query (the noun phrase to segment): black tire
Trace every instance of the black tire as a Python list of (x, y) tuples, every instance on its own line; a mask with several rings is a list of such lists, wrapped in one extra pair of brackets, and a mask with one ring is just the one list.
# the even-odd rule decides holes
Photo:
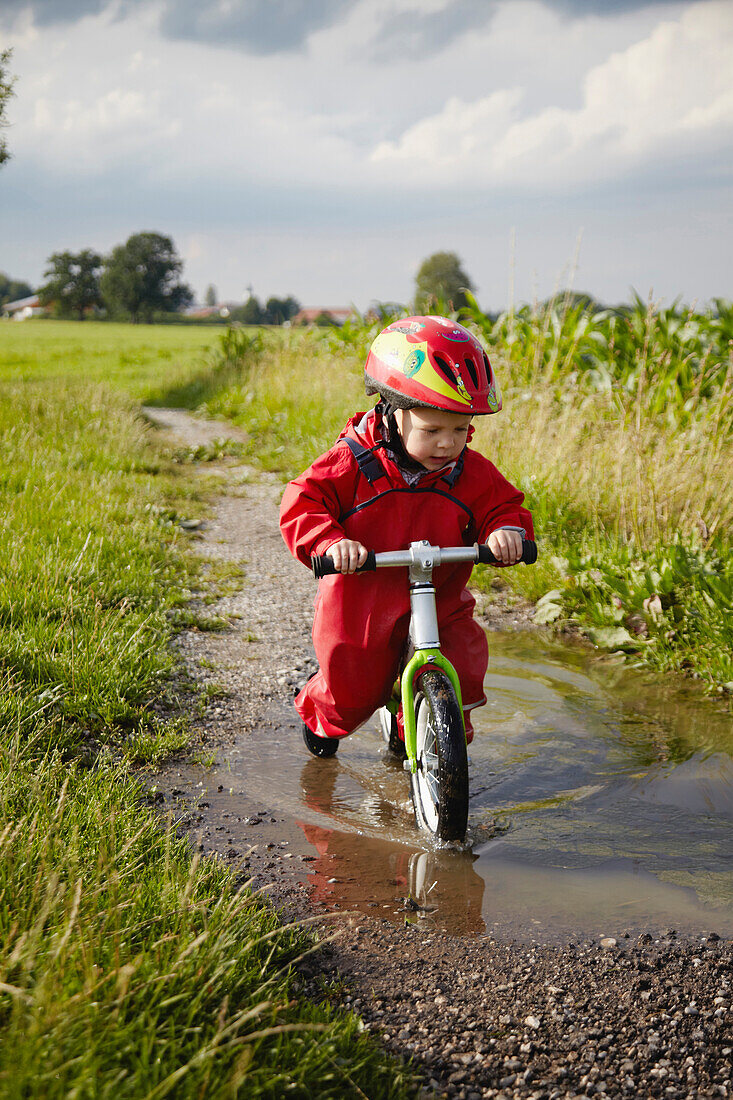
[(468, 812), (468, 762), (463, 722), (453, 686), (442, 671), (426, 670), (417, 680), (415, 702), (417, 733), (417, 770), (411, 777), (411, 792), (418, 825), (444, 841), (464, 841), (466, 832)]

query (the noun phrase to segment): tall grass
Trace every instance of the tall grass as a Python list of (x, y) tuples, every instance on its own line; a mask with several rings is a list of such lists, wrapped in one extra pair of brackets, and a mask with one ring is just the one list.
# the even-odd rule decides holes
[(379, 1055), (354, 1016), (294, 999), (293, 962), (308, 948), (301, 930), (282, 928), (273, 913), (250, 892), (237, 890), (232, 875), (214, 861), (192, 861), (188, 846), (141, 804), (138, 787), (123, 770), (83, 769), (52, 752), (39, 759), (19, 736), (0, 749), (0, 1034), (0, 1094), (4, 1097), (199, 1097), (360, 1096), (405, 1097), (408, 1076)]
[[(84, 379), (74, 365), (65, 375), (61, 357), (52, 371), (42, 361), (23, 381), (11, 367), (0, 398), (0, 1008), (0, 1095), (7, 1097), (151, 1097), (407, 1096), (411, 1090), (410, 1074), (381, 1054), (353, 1016), (298, 998), (293, 963), (310, 946), (301, 930), (281, 928), (274, 914), (217, 862), (195, 860), (171, 821), (162, 826), (127, 764), (156, 758), (187, 742), (186, 730), (159, 717), (161, 701), (175, 695), (170, 643), (195, 575), (180, 522), (203, 507), (187, 467), (167, 460), (128, 396)], [(160, 386), (150, 369), (134, 386)], [(86, 325), (65, 331), (82, 341), (90, 331)]]
[(361, 362), (349, 349), (338, 345), (329, 333), (301, 333), (292, 331), (276, 340), (271, 340), (255, 354), (248, 347), (239, 360), (237, 379), (212, 396), (203, 406), (208, 415), (224, 417), (245, 428), (249, 438), (244, 452), (268, 469), (292, 476), (334, 442), (349, 415), (370, 403), (364, 394)]
[(47, 709), (65, 720), (55, 737), (66, 738), (73, 726), (83, 726), (87, 739), (107, 733), (133, 741), (136, 733), (159, 726), (151, 704), (164, 689), (172, 664), (165, 647), (175, 609), (185, 602), (189, 568), (183, 556), (175, 506), (162, 499), (167, 489), (184, 513), (201, 510), (192, 490), (179, 479), (175, 486), (146, 437), (145, 427), (125, 398), (113, 398), (100, 385), (55, 385), (47, 379), (44, 383), (7, 384), (0, 396), (0, 581), (0, 667)]
[(636, 652), (640, 658), (665, 669), (689, 670), (717, 689), (733, 687), (733, 573), (729, 551), (733, 504), (733, 368), (728, 340), (733, 310), (720, 301), (710, 313), (696, 314), (674, 307), (660, 311), (637, 300), (630, 308), (592, 315), (581, 307), (559, 301), (534, 314), (527, 308), (491, 321), (471, 306), (466, 318), (483, 332), (503, 384), (505, 412), (478, 425), (477, 442), (495, 453), (534, 504), (546, 557), (538, 570), (518, 575), (534, 597), (554, 593), (539, 614), (550, 620), (579, 622), (597, 644)]

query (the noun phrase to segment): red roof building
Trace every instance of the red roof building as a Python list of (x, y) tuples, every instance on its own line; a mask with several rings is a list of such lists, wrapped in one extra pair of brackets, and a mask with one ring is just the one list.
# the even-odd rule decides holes
[(337, 308), (318, 307), (314, 308), (302, 308), (291, 320), (292, 325), (313, 324), (320, 318), (324, 318), (332, 320), (335, 324), (342, 325), (353, 313), (352, 308)]

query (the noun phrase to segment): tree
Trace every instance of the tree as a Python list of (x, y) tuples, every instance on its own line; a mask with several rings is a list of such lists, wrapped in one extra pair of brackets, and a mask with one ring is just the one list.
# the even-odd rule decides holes
[(472, 291), (474, 287), (469, 277), (462, 268), (460, 259), (455, 252), (437, 252), (423, 261), (416, 276), (416, 291), (415, 308), (420, 313), (428, 311), (440, 303), (444, 303), (452, 309), (456, 311), (467, 304), (466, 291)]
[(77, 316), (82, 321), (87, 311), (103, 304), (100, 288), (100, 273), (103, 261), (101, 255), (91, 249), (86, 249), (76, 254), (67, 251), (52, 254), (47, 261), (48, 265), (43, 277), (48, 280), (39, 290), (39, 297), (42, 305), (53, 305), (55, 313), (61, 317)]
[(101, 279), (101, 288), (103, 299), (113, 313), (129, 316), (133, 323), (151, 321), (155, 312), (176, 312), (193, 302), (193, 295), (189, 287), (178, 279), (183, 267), (171, 238), (152, 232), (143, 232), (131, 236), (124, 245), (118, 245), (107, 259)]
[(256, 296), (250, 294), (249, 298), (243, 304), (232, 311), (230, 316), (232, 320), (245, 324), (262, 324), (264, 315), (261, 304)]
[[(0, 128), (7, 126), (5, 112), (8, 103), (13, 94), (14, 79), (9, 75), (9, 65), (12, 51), (7, 49), (0, 52)], [(0, 133), (0, 165), (10, 158), (6, 141)]]
[(207, 288), (205, 295), (205, 306), (212, 308), (217, 305), (218, 297), (216, 287), (211, 283)]
[(4, 274), (0, 272), (0, 307), (6, 303), (14, 301), (33, 295), (33, 291), (30, 285), (22, 281), (17, 280), (13, 280)]
[(284, 299), (280, 299), (275, 297), (270, 297), (267, 301), (264, 312), (264, 323), (274, 325), (280, 325), (289, 320), (299, 312), (300, 308), (299, 302), (291, 296)]

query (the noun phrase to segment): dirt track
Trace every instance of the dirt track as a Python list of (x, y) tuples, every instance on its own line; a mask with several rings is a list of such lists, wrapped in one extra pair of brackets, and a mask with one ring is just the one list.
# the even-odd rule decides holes
[[(414, 1058), (429, 1095), (544, 1098), (596, 1096), (731, 1097), (733, 955), (730, 944), (711, 934), (683, 943), (673, 934), (547, 946), (498, 943), (488, 934), (462, 938), (397, 924), (363, 914), (337, 919), (338, 938), (318, 955), (317, 968), (341, 975), (340, 995), (396, 1055)], [(248, 732), (275, 722), (291, 724), (294, 752), (300, 752), (296, 723), (288, 708), (293, 689), (313, 667), (309, 635), (313, 587), (306, 570), (288, 558), (275, 522), (280, 485), (276, 478), (220, 463), (222, 491), (198, 544), (208, 557), (244, 562), (246, 579), (241, 591), (201, 610), (228, 616), (233, 626), (224, 633), (184, 632), (178, 642), (189, 675), (202, 685), (223, 685), (227, 695), (214, 698), (195, 724), (205, 746), (216, 749), (220, 762), (230, 753), (246, 751)], [(267, 790), (238, 808), (237, 829), (212, 798), (193, 804), (175, 767), (159, 778), (155, 798), (164, 806), (183, 813), (202, 851), (216, 854), (252, 878), (288, 916), (312, 916), (315, 904), (303, 885), (307, 864), (282, 842), (280, 819), (269, 811)], [(189, 447), (235, 433), (227, 426), (204, 423), (177, 411), (149, 410), (171, 439)], [(505, 607), (500, 613), (511, 622), (526, 613)]]

